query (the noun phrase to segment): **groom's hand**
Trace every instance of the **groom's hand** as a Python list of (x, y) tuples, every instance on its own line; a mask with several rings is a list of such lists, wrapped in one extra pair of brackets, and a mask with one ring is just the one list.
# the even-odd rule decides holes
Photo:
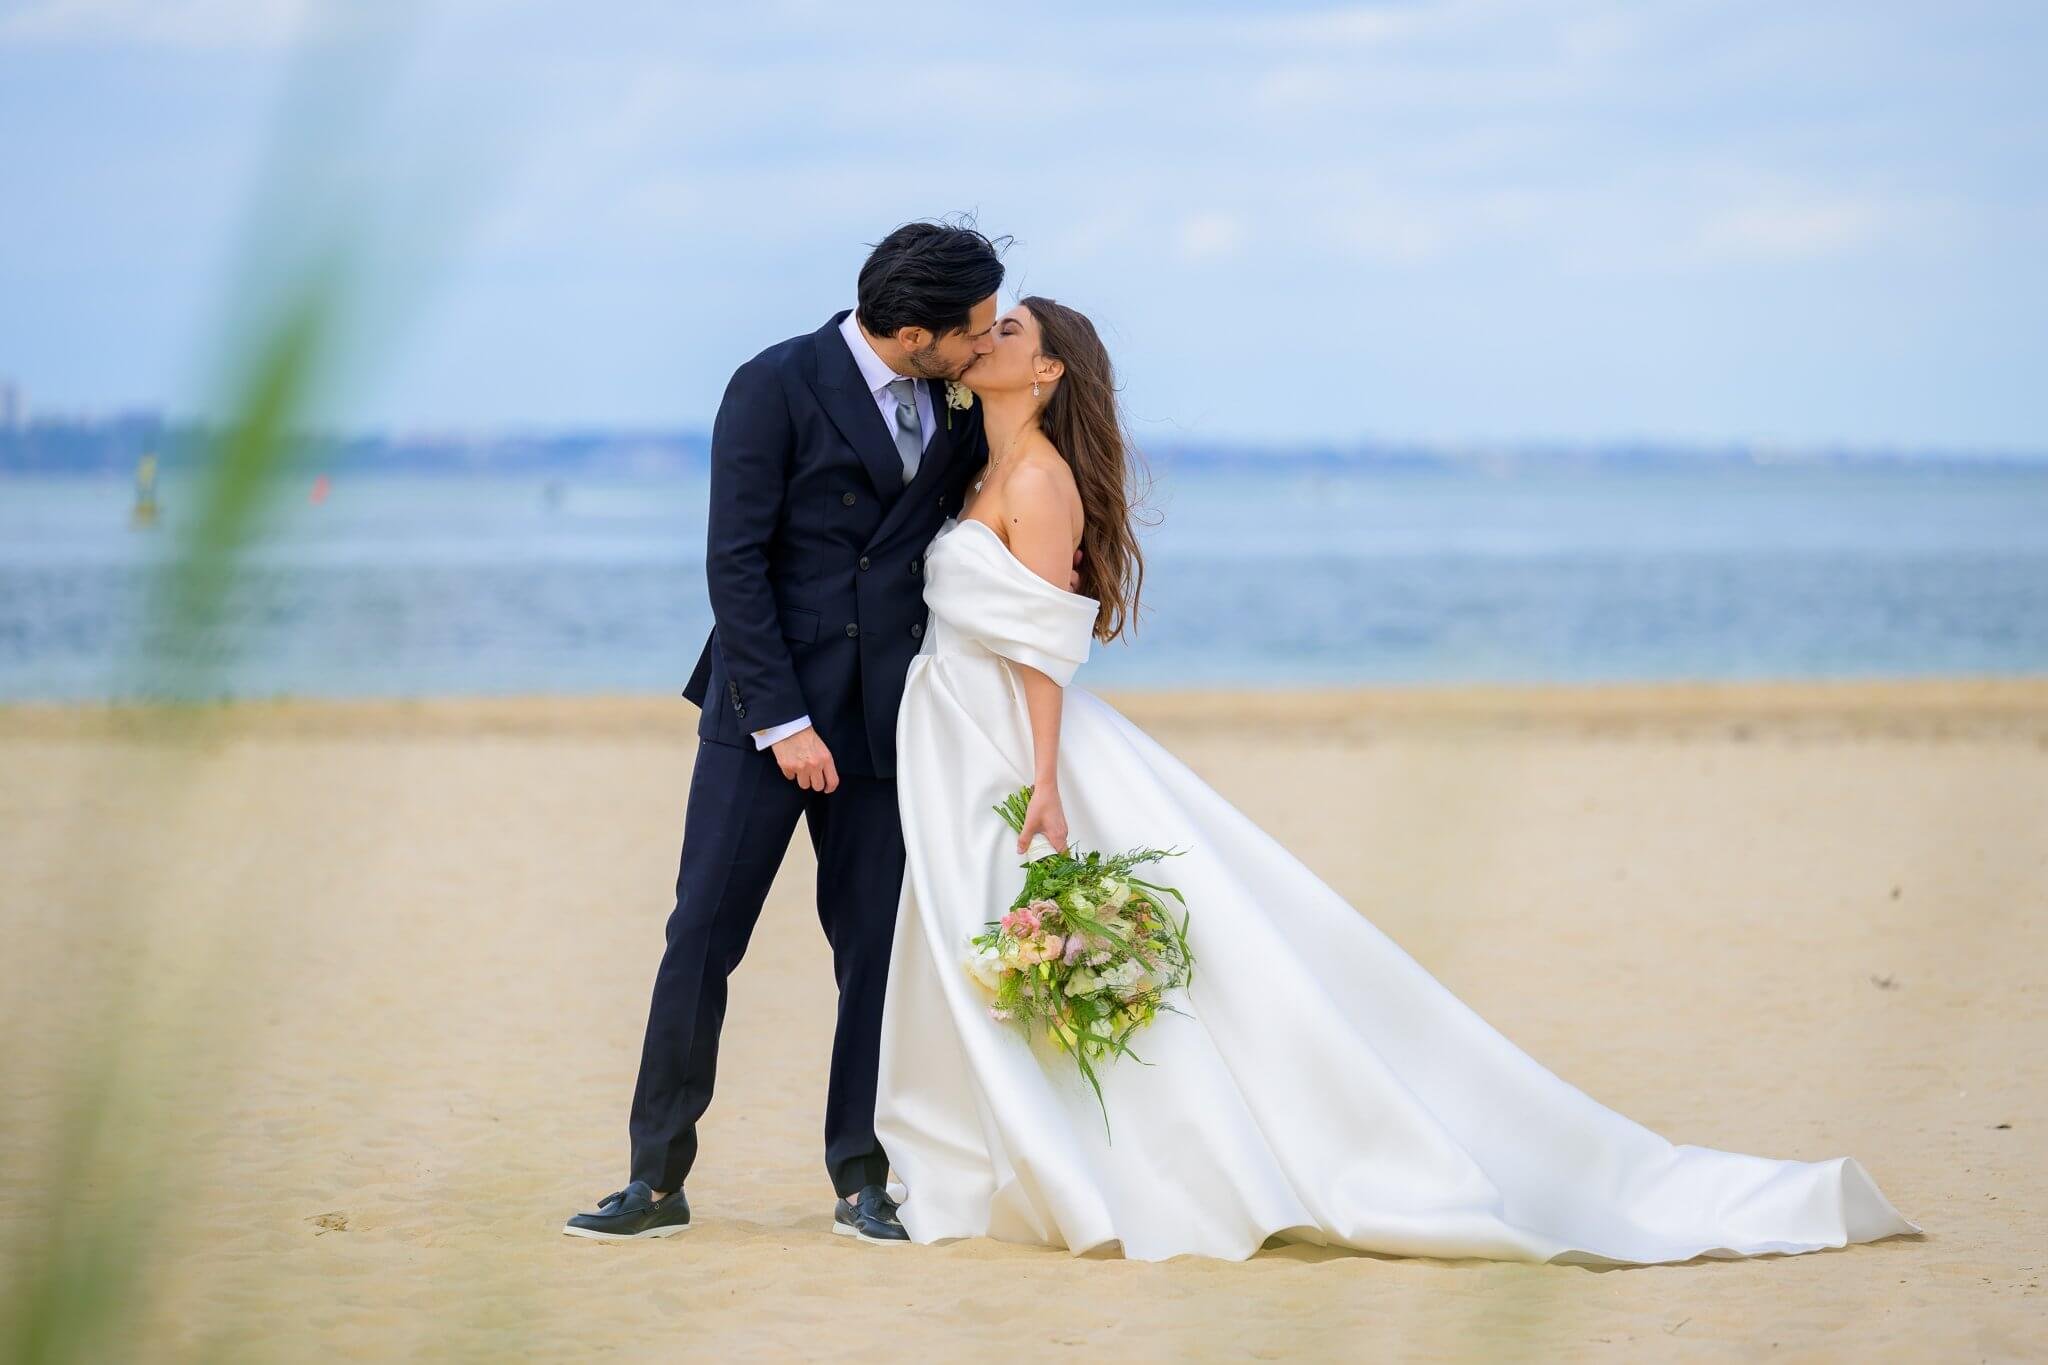
[(774, 743), (771, 747), (784, 776), (797, 782), (801, 788), (831, 793), (840, 784), (831, 754), (813, 727), (807, 727)]

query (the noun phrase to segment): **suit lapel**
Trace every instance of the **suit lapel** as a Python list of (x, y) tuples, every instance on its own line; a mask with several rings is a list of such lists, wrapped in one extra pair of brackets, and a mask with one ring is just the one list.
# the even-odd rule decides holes
[(843, 310), (815, 334), (816, 365), (812, 386), (828, 416), (859, 457), (877, 493), (886, 506), (903, 499), (902, 461), (873, 396), (867, 388), (839, 327), (846, 315)]

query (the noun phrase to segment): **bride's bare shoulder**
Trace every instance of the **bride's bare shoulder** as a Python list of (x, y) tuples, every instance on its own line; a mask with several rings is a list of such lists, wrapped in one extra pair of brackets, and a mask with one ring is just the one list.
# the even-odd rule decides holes
[(1083, 529), (1080, 499), (1071, 474), (1056, 456), (1041, 459), (1023, 456), (1005, 483), (1001, 508), (1002, 535), (1013, 555), (1055, 586), (1070, 587), (1073, 556)]
[(1042, 433), (1033, 433), (1033, 438), (1017, 453), (1017, 465), (1005, 487), (1005, 512), (1012, 515), (1046, 520), (1070, 528), (1077, 541), (1083, 525), (1083, 503), (1072, 469)]

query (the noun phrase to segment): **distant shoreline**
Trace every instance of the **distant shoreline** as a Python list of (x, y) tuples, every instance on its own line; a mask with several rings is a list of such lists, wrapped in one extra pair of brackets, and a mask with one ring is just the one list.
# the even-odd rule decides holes
[[(1786, 468), (1891, 471), (1938, 470), (2048, 472), (2048, 450), (1829, 442), (1718, 441), (1645, 438), (1584, 439), (1425, 440), (1385, 436), (1338, 437), (1271, 443), (1180, 436), (1160, 439), (1140, 430), (1136, 444), (1158, 472), (1274, 471), (1332, 474), (1677, 471)], [(557, 478), (659, 478), (701, 476), (708, 470), (709, 430), (690, 427), (507, 428), (466, 430), (308, 430), (297, 436), (296, 466), (358, 476), (523, 476)], [(139, 458), (154, 454), (167, 475), (189, 475), (202, 465), (219, 430), (201, 422), (141, 411), (102, 418), (50, 418), (0, 429), (0, 476), (131, 476)]]
[[(1087, 688), (1140, 724), (1164, 724), (1182, 732), (1241, 727), (1361, 739), (1383, 730), (1563, 728), (1579, 732), (1684, 731), (1700, 727), (1736, 728), (1745, 733), (1870, 731), (1903, 737), (2033, 733), (2048, 748), (2048, 675), (2010, 678), (1965, 677), (1822, 681), (1149, 689)], [(693, 740), (698, 709), (677, 695), (628, 693), (394, 698), (248, 698), (201, 702), (0, 701), (0, 740), (122, 733), (179, 716), (223, 722), (238, 734), (341, 736), (398, 733), (616, 733)]]

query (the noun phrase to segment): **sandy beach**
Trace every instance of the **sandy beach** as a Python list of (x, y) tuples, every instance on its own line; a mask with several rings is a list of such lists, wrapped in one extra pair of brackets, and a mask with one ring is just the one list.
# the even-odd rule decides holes
[[(19, 1276), (50, 1246), (47, 1220), (69, 1200), (113, 1217), (120, 1162), (141, 1171), (152, 1208), (137, 1301), (116, 1313), (152, 1357), (239, 1347), (251, 1358), (951, 1358), (1048, 1351), (1129, 1358), (2021, 1359), (2048, 1356), (2048, 1179), (2040, 1156), (2048, 1123), (2048, 680), (1104, 695), (1293, 851), (1481, 1014), (1558, 1075), (1673, 1140), (1780, 1157), (1855, 1156), (1923, 1235), (1802, 1256), (1602, 1270), (1268, 1249), (1250, 1261), (1141, 1264), (989, 1242), (882, 1248), (832, 1238), (820, 1137), (834, 992), (799, 834), (734, 984), (717, 1092), (689, 1193), (697, 1225), (678, 1239), (613, 1247), (561, 1237), (561, 1218), (623, 1182), (625, 1112), (676, 865), (697, 711), (673, 697), (233, 703), (176, 732), (135, 707), (0, 706), (0, 1016), (14, 1045), (0, 1067), (0, 1239)], [(69, 1189), (52, 1180), (80, 1150), (60, 1118), (87, 1067), (113, 1044), (131, 1082)]]

